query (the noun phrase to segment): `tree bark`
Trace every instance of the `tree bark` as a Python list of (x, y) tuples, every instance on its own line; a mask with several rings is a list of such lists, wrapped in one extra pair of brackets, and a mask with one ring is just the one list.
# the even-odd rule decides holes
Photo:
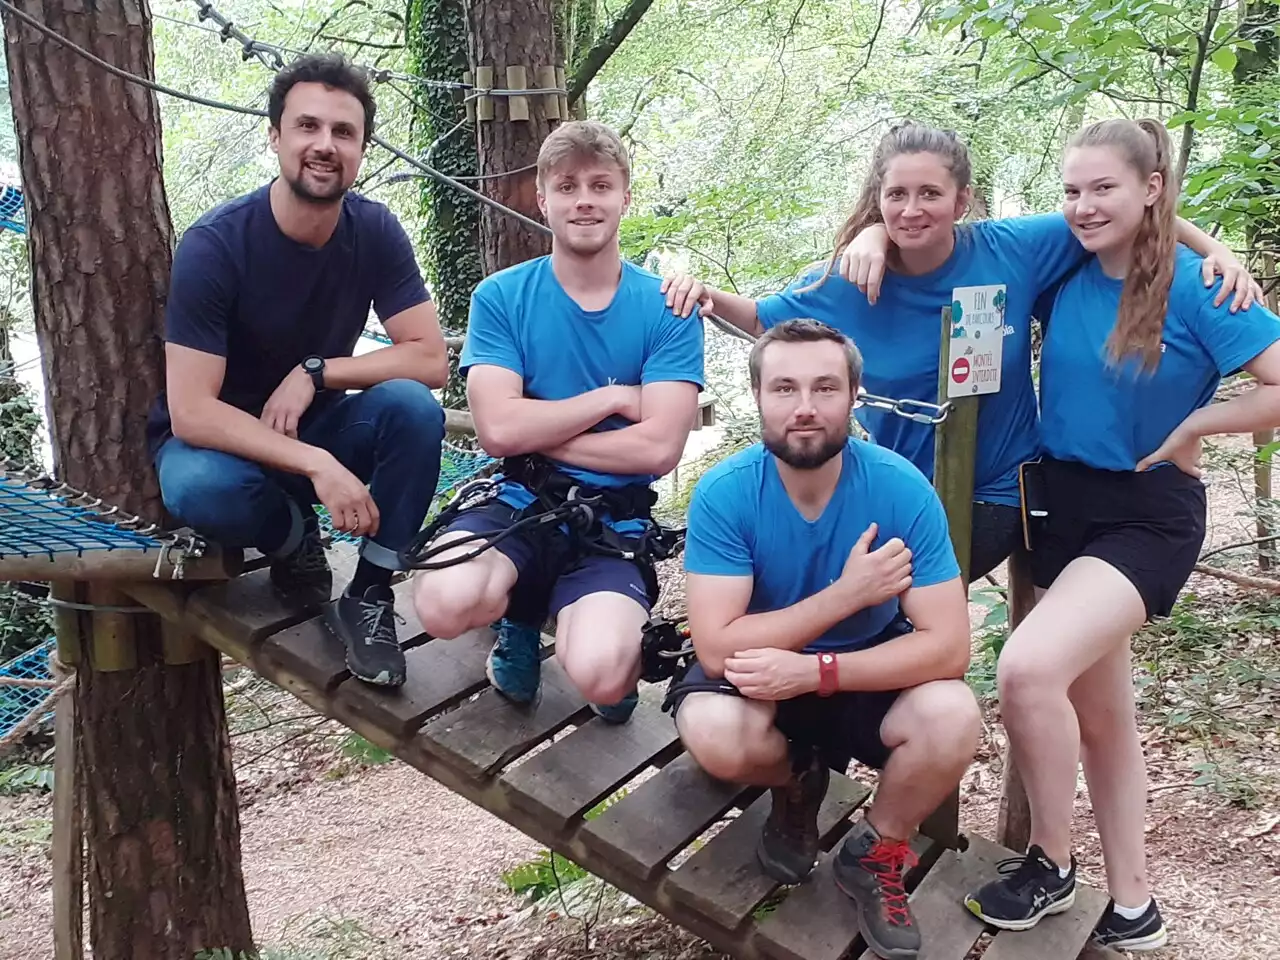
[[(476, 123), (480, 174), (489, 178), (480, 182), (484, 194), (535, 220), (542, 221), (536, 198), (536, 171), (522, 169), (535, 163), (541, 143), (559, 121), (547, 116), (546, 97), (527, 96), (528, 120), (509, 120), (511, 99), (504, 96), (493, 97), (494, 119)], [(472, 0), (469, 10), (472, 62), (478, 67), (493, 66), (494, 89), (507, 89), (507, 66), (525, 66), (528, 89), (537, 86), (537, 68), (557, 64), (554, 39), (551, 0)], [(487, 206), (480, 213), (480, 244), (483, 270), (487, 274), (549, 252), (551, 238)]]
[[(63, 479), (134, 513), (160, 519), (159, 489), (145, 449), (145, 415), (162, 382), (162, 317), (174, 239), (161, 173), (160, 118), (154, 94), (108, 74), (6, 15), (5, 40), (13, 111), (27, 206), (34, 315), (43, 357), (56, 470)], [(81, 720), (79, 745), (85, 788), (90, 930), (94, 960), (188, 960), (198, 951), (221, 946), (240, 952), (253, 948), (240, 861), (238, 812), (217, 659), (211, 654), (196, 663), (173, 667), (163, 664), (156, 618), (124, 617), (137, 645), (137, 669), (100, 673), (83, 657), (78, 671), (76, 711)], [(153, 77), (150, 10), (144, 0), (26, 0), (22, 10), (103, 59), (137, 75)]]

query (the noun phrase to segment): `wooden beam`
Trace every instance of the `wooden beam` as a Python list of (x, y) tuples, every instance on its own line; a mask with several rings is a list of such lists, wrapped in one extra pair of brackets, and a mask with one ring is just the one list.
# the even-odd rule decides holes
[[(111, 550), (87, 550), (81, 554), (72, 553), (32, 556), (0, 555), (0, 581), (153, 581), (160, 551), (120, 548)], [(240, 551), (222, 551), (210, 543), (203, 557), (186, 559), (183, 565), (183, 580), (225, 580), (239, 573)], [(159, 579), (170, 581), (174, 568), (173, 562), (167, 559), (161, 566)]]
[(476, 436), (474, 421), (471, 412), (451, 409), (445, 409), (445, 425), (447, 433), (458, 435)]
[[(74, 690), (59, 698), (55, 707), (55, 742), (52, 841), (52, 893), (55, 960), (83, 960), (83, 839), (76, 743), (76, 694)], [(55, 664), (53, 675), (59, 682), (70, 674)]]
[[(1030, 835), (1030, 810), (1025, 788), (1011, 752), (1007, 747), (1004, 751), (1003, 778), (997, 822), (996, 841), (1003, 846), (1019, 853), (1026, 851)], [(1029, 554), (1020, 543), (1008, 561), (1008, 617), (1010, 634), (1023, 621), (1035, 604), (1035, 591), (1031, 577)]]

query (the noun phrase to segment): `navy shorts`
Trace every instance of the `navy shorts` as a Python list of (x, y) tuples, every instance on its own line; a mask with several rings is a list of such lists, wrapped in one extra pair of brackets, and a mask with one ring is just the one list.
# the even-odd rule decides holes
[[(556, 617), (563, 608), (590, 594), (606, 592), (628, 595), (648, 611), (653, 602), (645, 571), (638, 563), (617, 557), (589, 554), (581, 557), (564, 531), (543, 526), (517, 533), (501, 540), (493, 548), (511, 560), (517, 571), (517, 582), (511, 593), (506, 617), (521, 623), (540, 625), (548, 619)], [(489, 535), (508, 529), (516, 520), (517, 509), (497, 500), (489, 500), (461, 512), (442, 532), (461, 531)]]
[[(839, 692), (825, 698), (813, 693), (777, 703), (775, 725), (793, 745), (814, 748), (832, 769), (845, 771), (853, 758), (874, 769), (883, 769), (892, 751), (883, 742), (880, 731), (884, 719), (902, 692), (898, 690)], [(695, 662), (686, 673), (673, 679), (663, 709), (671, 708), (674, 718), (687, 695), (698, 692), (710, 692), (733, 696), (743, 696), (728, 680), (710, 680), (700, 664)], [(913, 631), (911, 623), (901, 615), (866, 646), (873, 646)]]
[(1091, 555), (1108, 563), (1129, 579), (1141, 595), (1149, 618), (1168, 615), (1197, 562), (1206, 531), (1206, 491), (1201, 481), (1170, 465), (1142, 472), (1099, 470), (1079, 463), (1043, 458), (1044, 500), (1048, 516), (1033, 542), (1030, 557), (1034, 586), (1047, 589), (1074, 558)]

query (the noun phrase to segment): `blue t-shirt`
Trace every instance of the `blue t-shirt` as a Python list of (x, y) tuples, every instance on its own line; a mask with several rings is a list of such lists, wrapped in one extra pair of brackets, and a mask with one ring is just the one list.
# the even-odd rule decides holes
[[(464, 377), (474, 365), (496, 365), (521, 375), (525, 397), (550, 401), (567, 399), (601, 387), (618, 384), (641, 386), (662, 381), (682, 381), (704, 386), (702, 326), (674, 315), (660, 292), (661, 279), (623, 260), (619, 286), (609, 306), (597, 311), (584, 310), (566, 293), (555, 276), (549, 255), (509, 267), (484, 279), (474, 291), (467, 334), (459, 367)], [(591, 486), (606, 487), (653, 483), (657, 476), (604, 474), (557, 462), (557, 469)], [(527, 490), (508, 482), (502, 489), (502, 500), (520, 508), (532, 501)], [(624, 417), (613, 416), (596, 425), (593, 430), (619, 429), (631, 425)]]
[(1047, 455), (1105, 470), (1132, 471), (1140, 460), (1154, 451), (1189, 414), (1210, 402), (1222, 377), (1235, 372), (1280, 339), (1280, 319), (1258, 304), (1232, 315), (1228, 300), (1218, 307), (1212, 304), (1222, 278), (1211, 288), (1204, 287), (1201, 270), (1202, 257), (1179, 246), (1163, 331), (1160, 363), (1153, 373), (1142, 373), (1138, 358), (1128, 358), (1119, 366), (1111, 366), (1105, 344), (1115, 323), (1124, 280), (1107, 277), (1094, 258), (1064, 284), (1055, 301), (1042, 349), (1041, 366), (1042, 444)]
[[(941, 502), (929, 482), (899, 454), (852, 437), (844, 450), (840, 478), (830, 501), (817, 519), (809, 522), (794, 506), (781, 480), (774, 457), (759, 443), (723, 460), (698, 481), (689, 507), (684, 562), (687, 573), (755, 578), (748, 614), (785, 609), (821, 591), (837, 580), (854, 545), (873, 521), (879, 525), (872, 550), (898, 536), (912, 552), (912, 586), (927, 586), (952, 580), (960, 575)], [(829, 629), (806, 649), (847, 650), (861, 648), (883, 631), (899, 613), (899, 600), (894, 598), (879, 605), (861, 610)]]
[[(284, 377), (307, 356), (350, 357), (368, 318), (371, 303), (381, 321), (430, 300), (405, 230), (386, 206), (349, 191), (344, 197), (338, 223), (331, 238), (319, 249), (302, 244), (282, 234), (270, 207), (269, 184), (218, 207), (203, 216), (186, 231), (174, 254), (165, 319), (166, 341), (225, 358), (227, 364), (219, 399), (256, 416)], [(148, 435), (153, 453), (171, 435), (166, 397), (162, 392), (149, 416)], [(338, 392), (319, 394), (306, 413), (309, 418), (337, 398)]]
[[(1084, 252), (1060, 213), (999, 220), (987, 220), (957, 227), (955, 251), (941, 267), (920, 277), (886, 272), (879, 302), (872, 307), (859, 289), (835, 273), (813, 291), (797, 292), (821, 275), (821, 269), (804, 276), (785, 291), (758, 301), (759, 322), (767, 328), (790, 318), (809, 317), (829, 324), (854, 339), (864, 358), (863, 385), (869, 394), (937, 403), (942, 308), (951, 305), (955, 288), (1004, 284), (1006, 290), (1000, 391), (980, 398), (974, 499), (1008, 505), (1019, 504), (1017, 465), (1038, 456), (1037, 408), (1031, 373), (1030, 319), (1037, 295), (1054, 284), (1083, 258)], [(934, 426), (912, 422), (889, 411), (862, 406), (855, 416), (875, 442), (902, 454), (932, 480), (934, 461)]]

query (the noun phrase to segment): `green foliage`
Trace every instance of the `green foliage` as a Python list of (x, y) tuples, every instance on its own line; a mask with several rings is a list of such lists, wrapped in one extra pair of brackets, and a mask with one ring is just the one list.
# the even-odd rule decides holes
[(0, 768), (0, 795), (15, 795), (25, 793), (37, 793), (52, 792), (54, 784), (54, 776), (52, 764), (48, 763), (33, 764), (25, 763), (19, 763)]
[[(538, 901), (574, 882), (590, 875), (584, 868), (557, 853), (543, 849), (531, 860), (522, 863), (502, 874), (503, 882), (514, 894), (527, 896), (531, 901)], [(584, 819), (594, 819), (627, 794), (629, 788), (623, 788), (598, 803), (584, 814)]]
[(395, 759), (393, 754), (385, 749), (371, 742), (359, 734), (351, 733), (344, 738), (341, 745), (341, 751), (344, 756), (359, 763), (367, 765), (383, 765)]
[(23, 592), (13, 583), (0, 583), (0, 663), (5, 662), (39, 645), (54, 634), (49, 607), (38, 599)]
[(8, 459), (24, 464), (35, 464), (39, 462), (39, 444), (43, 423), (29, 388), (18, 380), (0, 378), (0, 459)]
[(996, 695), (996, 667), (1001, 652), (1009, 636), (1009, 622), (1007, 589), (1003, 587), (975, 586), (970, 589), (970, 601), (981, 605), (986, 611), (984, 618), (974, 635), (977, 648), (965, 679), (979, 698), (985, 700), (994, 699)]

